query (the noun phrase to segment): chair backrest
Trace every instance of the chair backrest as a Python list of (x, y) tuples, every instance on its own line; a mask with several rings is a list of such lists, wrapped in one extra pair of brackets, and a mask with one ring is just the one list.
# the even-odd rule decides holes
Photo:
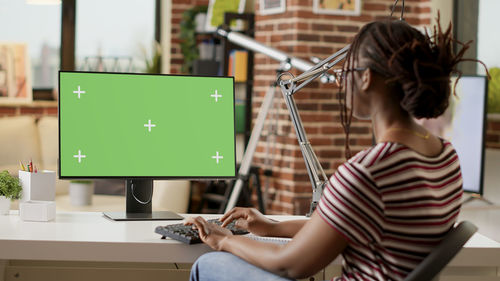
[(448, 233), (446, 235), (439, 245), (403, 280), (406, 281), (413, 281), (432, 280), (451, 260), (462, 248), (472, 235), (477, 231), (477, 227), (473, 224), (467, 221), (462, 221)]

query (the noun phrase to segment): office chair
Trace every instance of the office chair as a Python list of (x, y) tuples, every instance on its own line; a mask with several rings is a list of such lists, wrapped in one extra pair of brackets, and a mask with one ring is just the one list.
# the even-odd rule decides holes
[(462, 221), (448, 233), (438, 246), (408, 275), (404, 281), (426, 281), (433, 280), (457, 253), (461, 250), (463, 246), (477, 230), (477, 227), (473, 224), (467, 221)]

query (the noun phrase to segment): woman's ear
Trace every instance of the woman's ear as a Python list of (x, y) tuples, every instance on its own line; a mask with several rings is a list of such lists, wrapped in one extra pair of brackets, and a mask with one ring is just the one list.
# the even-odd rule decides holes
[(373, 74), (371, 70), (372, 69), (367, 68), (366, 70), (362, 72), (361, 77), (361, 90), (365, 91), (371, 86), (373, 79)]

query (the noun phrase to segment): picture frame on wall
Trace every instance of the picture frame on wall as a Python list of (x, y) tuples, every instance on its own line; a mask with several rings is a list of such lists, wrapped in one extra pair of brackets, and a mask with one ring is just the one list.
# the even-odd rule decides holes
[(352, 15), (357, 16), (361, 14), (361, 0), (313, 0), (313, 12), (317, 14), (343, 15)]
[(259, 4), (260, 8), (259, 10), (261, 15), (267, 15), (284, 13), (286, 10), (286, 0), (260, 0)]
[(28, 51), (27, 43), (4, 42), (0, 42), (0, 103), (23, 102), (30, 102), (33, 100), (30, 68)]
[[(224, 13), (228, 12), (243, 13), (245, 9), (245, 0), (210, 0), (208, 6), (206, 22), (206, 31), (216, 31), (217, 27), (224, 23)], [(243, 30), (243, 25), (241, 21), (235, 21), (231, 26), (231, 30)]]

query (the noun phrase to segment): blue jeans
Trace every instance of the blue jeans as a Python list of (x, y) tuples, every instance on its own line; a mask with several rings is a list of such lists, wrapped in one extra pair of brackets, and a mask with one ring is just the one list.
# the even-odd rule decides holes
[(210, 252), (199, 257), (192, 267), (190, 278), (191, 281), (207, 281), (211, 280), (216, 281), (232, 281), (236, 280), (241, 281), (249, 280), (270, 281), (291, 281), (292, 279), (284, 278), (264, 270), (249, 263), (232, 254), (225, 252)]

